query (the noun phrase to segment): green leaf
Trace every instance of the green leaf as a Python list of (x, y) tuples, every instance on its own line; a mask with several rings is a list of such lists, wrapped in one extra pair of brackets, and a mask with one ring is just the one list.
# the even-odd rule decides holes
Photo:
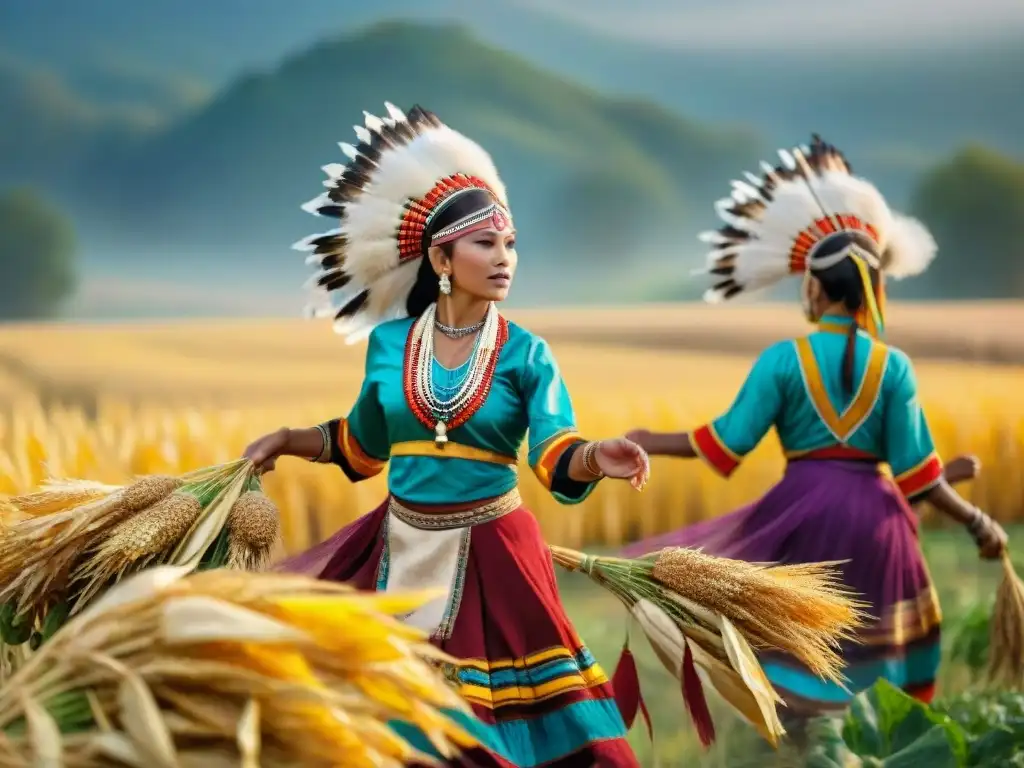
[(227, 560), (229, 545), (229, 533), (226, 527), (219, 532), (217, 538), (204, 554), (202, 559), (198, 567), (199, 571), (225, 567)]
[(991, 614), (992, 609), (989, 601), (976, 605), (957, 622), (952, 634), (953, 640), (950, 651), (950, 660), (962, 663), (972, 671), (977, 672), (985, 669), (988, 663)]
[(33, 628), (33, 623), (27, 616), (17, 617), (16, 612), (16, 605), (13, 600), (0, 605), (0, 638), (6, 644), (14, 646), (20, 645), (28, 641), (32, 634)]
[(70, 604), (65, 600), (56, 603), (50, 608), (43, 623), (41, 634), (44, 640), (49, 639), (64, 624), (68, 617), (70, 610)]
[(884, 768), (955, 768), (965, 765), (965, 757), (958, 756), (952, 744), (945, 728), (939, 725), (935, 725), (916, 740), (899, 751), (892, 754), (883, 761)]
[(863, 763), (849, 748), (843, 738), (843, 722), (835, 718), (821, 717), (810, 721), (807, 726), (808, 746), (805, 756), (807, 768), (853, 768)]
[(878, 713), (873, 699), (866, 691), (853, 698), (845, 720), (842, 735), (845, 742), (850, 749), (859, 756), (879, 756), (884, 754), (886, 745), (881, 730)]
[(986, 766), (1005, 765), (1013, 757), (1020, 754), (1024, 754), (1024, 729), (1015, 731), (1008, 728), (998, 728), (990, 731), (974, 741), (970, 747), (967, 765), (972, 766)]

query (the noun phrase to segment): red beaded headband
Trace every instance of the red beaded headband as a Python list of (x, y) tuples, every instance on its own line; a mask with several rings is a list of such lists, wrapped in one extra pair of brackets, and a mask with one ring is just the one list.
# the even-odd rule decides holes
[[(441, 179), (422, 199), (409, 201), (398, 230), (398, 244), (400, 261), (405, 262), (423, 256), (423, 235), (433, 215), (439, 210), (441, 205), (459, 193), (475, 189), (485, 190), (497, 201), (497, 196), (488, 184), (478, 177), (461, 174), (456, 174)], [(510, 215), (499, 203), (494, 203), (479, 211), (475, 212), (446, 228), (431, 238), (431, 245), (436, 245), (456, 239), (476, 230), (492, 225), (500, 231), (508, 227)]]

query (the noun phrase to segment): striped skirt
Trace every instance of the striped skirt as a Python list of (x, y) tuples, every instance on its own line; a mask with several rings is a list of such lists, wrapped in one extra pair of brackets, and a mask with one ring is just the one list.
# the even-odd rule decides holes
[[(448, 596), (423, 606), (404, 620), (431, 633), (436, 645), (462, 663), (449, 673), (477, 717), (452, 713), (482, 744), (449, 765), (512, 768), (618, 766), (636, 768), (640, 765), (626, 739), (626, 728), (617, 707), (607, 675), (574, 631), (559, 597), (551, 558), (535, 518), (514, 493), (495, 500), (458, 507), (412, 510), (393, 499), (349, 525), (322, 544), (279, 565), (279, 569), (347, 582), (362, 589), (397, 590), (444, 586)], [(418, 748), (434, 755), (425, 738), (403, 723), (393, 726)]]
[(932, 699), (940, 658), (941, 609), (917, 539), (917, 518), (894, 483), (880, 474), (876, 464), (850, 461), (804, 460), (790, 463), (783, 480), (759, 500), (728, 515), (630, 545), (624, 553), (628, 558), (669, 546), (701, 547), (710, 554), (752, 562), (798, 563), (846, 560), (842, 568), (843, 582), (870, 605), (871, 623), (860, 630), (855, 642), (844, 642), (841, 648), (848, 691), (834, 683), (820, 679), (788, 655), (769, 653), (762, 657), (763, 669), (794, 715), (834, 714), (846, 709), (853, 695), (884, 679), (926, 703)]

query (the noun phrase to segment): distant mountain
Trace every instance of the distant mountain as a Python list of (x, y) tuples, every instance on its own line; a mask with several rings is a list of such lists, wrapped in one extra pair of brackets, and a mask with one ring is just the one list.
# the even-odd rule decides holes
[[(384, 98), (406, 106), (419, 101), (491, 149), (506, 175), (523, 233), (524, 277), (536, 263), (567, 265), (564, 281), (539, 280), (537, 296), (567, 291), (633, 297), (668, 291), (700, 257), (693, 231), (713, 222), (711, 202), (727, 190), (727, 180), (770, 154), (776, 145), (795, 143), (817, 130), (846, 151), (856, 170), (874, 179), (898, 206), (906, 206), (919, 177), (969, 141), (1024, 159), (1024, 102), (1018, 97), (1024, 68), (1024, 40), (995, 41), (985, 48), (868, 52), (840, 38), (827, 56), (795, 44), (790, 52), (687, 51), (623, 40), (512, 2), (382, 0), (375, 4), (322, 0), (220, 0), (188, 8), (170, 0), (37, 0), (0, 4), (0, 183), (33, 182), (70, 210), (82, 235), (87, 257), (109, 270), (130, 266), (137, 275), (268, 274), (295, 276), (295, 266), (279, 248), (317, 223), (295, 207), (319, 190), (318, 166), (338, 158), (334, 142), (347, 139), (361, 109), (379, 109)], [(387, 17), (427, 20), (460, 17), (467, 28), (413, 24), (366, 25)], [(240, 262), (260, 268), (236, 272)]]
[[(503, 1), (475, 4), (462, 0), (381, 0), (375, 4), (312, 0), (289, 4), (273, 0), (219, 0), (180, 14), (180, 3), (169, 0), (91, 0), (36, 0), (31, 3), (6, 3), (0, 10), (0, 49), (57, 70), (92, 98), (125, 91), (124, 78), (154, 81), (155, 103), (180, 105), (183, 87), (193, 101), (200, 86), (218, 88), (245, 72), (261, 70), (327, 36), (348, 34), (380, 19), (460, 19), (485, 41), (596, 89), (649, 98), (698, 119), (756, 125), (771, 142), (791, 143), (815, 129), (849, 149), (866, 173), (887, 175), (906, 192), (907, 178), (969, 140), (983, 143), (1024, 158), (1024, 101), (1019, 98), (1019, 84), (1024, 75), (1024, 40), (1011, 34), (982, 48), (975, 44), (885, 50), (842, 37), (842, 28), (822, 30), (836, 41), (827, 51), (795, 41), (788, 51), (687, 50), (639, 43), (602, 33), (523, 3)], [(709, 0), (692, 3), (694, 13)]]
[[(538, 276), (537, 290), (584, 293), (597, 272), (635, 270), (653, 244), (690, 242), (711, 197), (719, 195), (730, 174), (754, 161), (763, 149), (753, 133), (692, 123), (648, 102), (609, 98), (482, 43), (460, 26), (391, 22), (323, 44), (290, 59), (273, 72), (245, 76), (196, 113), (113, 160), (103, 157), (82, 177), (94, 218), (103, 216), (111, 228), (128, 221), (136, 244), (151, 252), (171, 243), (179, 267), (216, 259), (235, 270), (296, 268), (285, 249), (289, 243), (319, 225), (298, 207), (320, 191), (321, 165), (343, 159), (336, 142), (353, 140), (352, 123), (361, 121), (361, 109), (382, 111), (385, 98), (405, 107), (421, 102), (491, 151), (506, 181), (519, 227), (525, 274)], [(459, 51), (459, 57), (439, 56), (437, 51)], [(566, 274), (565, 286), (551, 279)]]

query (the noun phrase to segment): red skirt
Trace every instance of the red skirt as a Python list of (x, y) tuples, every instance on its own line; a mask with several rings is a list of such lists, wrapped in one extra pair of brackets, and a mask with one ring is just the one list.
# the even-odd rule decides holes
[[(462, 721), (483, 746), (467, 752), (449, 765), (512, 768), (560, 767), (565, 768), (621, 767), (640, 768), (626, 737), (626, 728), (615, 702), (609, 678), (575, 632), (560, 600), (550, 554), (533, 514), (522, 506), (507, 515), (471, 527), (469, 546), (457, 569), (462, 588), (447, 638), (434, 640), (439, 647), (462, 662), (456, 673), (461, 695), (470, 703), (478, 721)], [(348, 583), (363, 590), (384, 589), (387, 571), (386, 524), (390, 514), (386, 503), (352, 523), (321, 544), (280, 564), (277, 569)], [(417, 747), (432, 753), (424, 738), (395, 725)]]

